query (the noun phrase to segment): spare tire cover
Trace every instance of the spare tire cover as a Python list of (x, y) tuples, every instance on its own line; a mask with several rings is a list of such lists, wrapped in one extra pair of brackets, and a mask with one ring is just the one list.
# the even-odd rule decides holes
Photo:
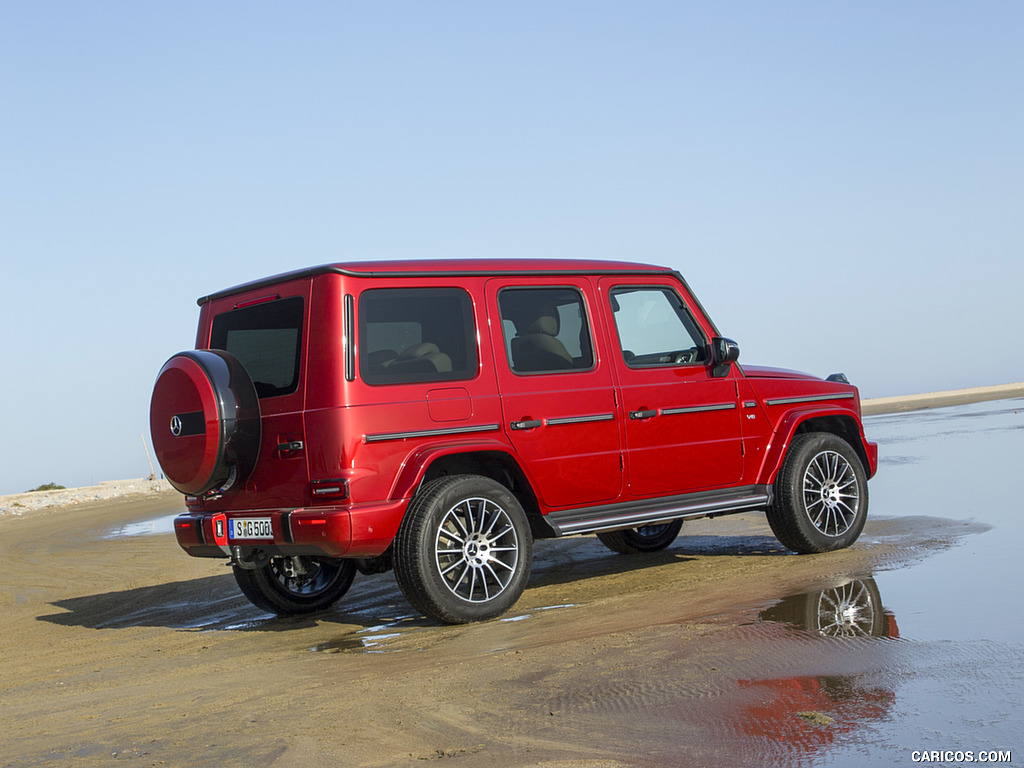
[(195, 350), (178, 353), (167, 361), (158, 375), (151, 400), (150, 417), (151, 436), (156, 455), (166, 477), (174, 488), (187, 495), (198, 495), (211, 490), (224, 490), (245, 482), (255, 467), (260, 447), (260, 407), (255, 387), (241, 362), (231, 354), (220, 350)]

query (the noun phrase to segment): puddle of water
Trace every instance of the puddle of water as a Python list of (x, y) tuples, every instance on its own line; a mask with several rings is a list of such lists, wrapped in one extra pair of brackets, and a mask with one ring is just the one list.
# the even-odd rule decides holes
[(873, 578), (853, 579), (835, 587), (787, 597), (762, 611), (759, 616), (760, 621), (769, 621), (797, 628), (814, 636), (837, 638), (899, 638), (899, 630), (894, 614), (883, 606), (878, 586)]
[(361, 638), (349, 636), (345, 636), (337, 639), (320, 643), (309, 648), (310, 652), (316, 652), (339, 653), (357, 651), (364, 651), (366, 648)]
[[(890, 716), (896, 696), (891, 689), (854, 676), (840, 675), (825, 677), (795, 677), (739, 682), (740, 696), (753, 698), (754, 702), (738, 712), (732, 727), (743, 737), (753, 742), (761, 742), (760, 753), (765, 765), (794, 766), (813, 764), (830, 753), (856, 733)], [(857, 765), (870, 764), (867, 760)]]
[(880, 456), (915, 456), (915, 460), (883, 465), (870, 484), (872, 516), (926, 515), (976, 521), (992, 527), (989, 531), (962, 539), (960, 544), (910, 567), (874, 574), (890, 605), (899, 613), (904, 636), (917, 639), (1018, 641), (1024, 634), (1024, 614), (1015, 608), (1024, 596), (1024, 563), (1019, 554), (1019, 543), (1024, 540), (1024, 501), (1015, 488), (1024, 449), (1024, 400), (1010, 400), (865, 419), (866, 432), (880, 444)]
[[(408, 637), (415, 633), (425, 630), (438, 630), (436, 626), (419, 624), (420, 619), (419, 615), (404, 615), (390, 621), (373, 625), (344, 636), (317, 644), (308, 649), (313, 652), (357, 652), (382, 653), (398, 649), (387, 649), (388, 640)], [(577, 603), (536, 607), (527, 613), (502, 617), (497, 623), (511, 623), (525, 621), (533, 617), (537, 613), (553, 610), (576, 607)], [(423, 648), (414, 648), (417, 653)]]
[(385, 633), (383, 634), (356, 636), (348, 635), (329, 641), (317, 644), (308, 649), (312, 652), (319, 652), (338, 653), (351, 652), (384, 653), (386, 649), (380, 648), (381, 644), (390, 639), (402, 636), (402, 633)]
[(578, 604), (562, 604), (560, 605), (546, 606), (534, 608), (530, 613), (515, 615), (507, 615), (499, 619), (500, 622), (507, 623), (523, 621), (532, 618), (534, 612), (539, 612), (567, 608), (577, 607)]
[(351, 652), (383, 653), (388, 649), (380, 647), (386, 644), (388, 640), (407, 636), (413, 632), (421, 631), (423, 627), (410, 624), (420, 618), (416, 615), (403, 615), (392, 620), (370, 626), (328, 641), (316, 644), (308, 649), (312, 652), (326, 652), (330, 653)]
[[(844, 670), (866, 645), (871, 655), (856, 661), (852, 674), (803, 674), (742, 682), (743, 692), (753, 700), (731, 711), (740, 740), (747, 741), (758, 758), (782, 765), (912, 764), (914, 750), (1011, 752), (1024, 737), (1024, 617), (1019, 609), (1024, 595), (1024, 561), (1017, 550), (1024, 537), (1024, 503), (1015, 488), (1024, 449), (1024, 400), (985, 403), (866, 419), (866, 432), (880, 444), (881, 467), (870, 488), (872, 517), (927, 516), (976, 521), (989, 530), (950, 541), (950, 548), (904, 567), (875, 573), (873, 578), (851, 580), (835, 588), (789, 597), (761, 611), (756, 625), (787, 627), (812, 641), (801, 667), (809, 671), (821, 663), (810, 660), (824, 652), (828, 668)], [(768, 656), (775, 637), (763, 651)]]

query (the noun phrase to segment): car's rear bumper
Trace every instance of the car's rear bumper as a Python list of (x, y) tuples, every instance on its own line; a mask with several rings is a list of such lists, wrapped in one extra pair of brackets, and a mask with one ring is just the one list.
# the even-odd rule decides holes
[[(404, 499), (376, 504), (269, 510), (237, 510), (225, 512), (187, 512), (174, 519), (174, 529), (178, 543), (188, 554), (197, 557), (231, 557), (235, 546), (245, 551), (260, 549), (272, 555), (294, 555), (365, 558), (380, 556), (391, 545), (409, 500)], [(229, 533), (229, 519), (270, 519), (273, 538), (230, 538)]]

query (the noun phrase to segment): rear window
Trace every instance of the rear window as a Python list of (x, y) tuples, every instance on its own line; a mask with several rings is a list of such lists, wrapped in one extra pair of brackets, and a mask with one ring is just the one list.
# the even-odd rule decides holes
[(507, 358), (512, 371), (518, 374), (531, 373), (546, 373), (588, 370), (593, 368), (594, 361), (590, 333), (586, 318), (582, 296), (572, 287), (504, 288), (498, 295)]
[(454, 288), (421, 288), (417, 289), (373, 289), (362, 292), (359, 299), (359, 368), (361, 377), (369, 384), (388, 384), (443, 381), (472, 378), (477, 373), (477, 360), (472, 303), (465, 290)]
[(264, 398), (294, 393), (298, 387), (304, 305), (302, 297), (293, 297), (237, 309), (214, 317), (210, 348), (227, 351), (239, 359), (253, 380), (258, 396)]

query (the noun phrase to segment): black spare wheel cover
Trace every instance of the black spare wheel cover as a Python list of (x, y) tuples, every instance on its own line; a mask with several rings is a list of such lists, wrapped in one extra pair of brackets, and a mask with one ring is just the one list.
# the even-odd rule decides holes
[(255, 467), (260, 447), (260, 407), (255, 387), (241, 362), (231, 354), (220, 350), (194, 350), (177, 353), (167, 361), (158, 375), (151, 400), (150, 417), (151, 436), (156, 455), (166, 477), (175, 489), (189, 495), (198, 495), (214, 489), (223, 490), (245, 482)]

